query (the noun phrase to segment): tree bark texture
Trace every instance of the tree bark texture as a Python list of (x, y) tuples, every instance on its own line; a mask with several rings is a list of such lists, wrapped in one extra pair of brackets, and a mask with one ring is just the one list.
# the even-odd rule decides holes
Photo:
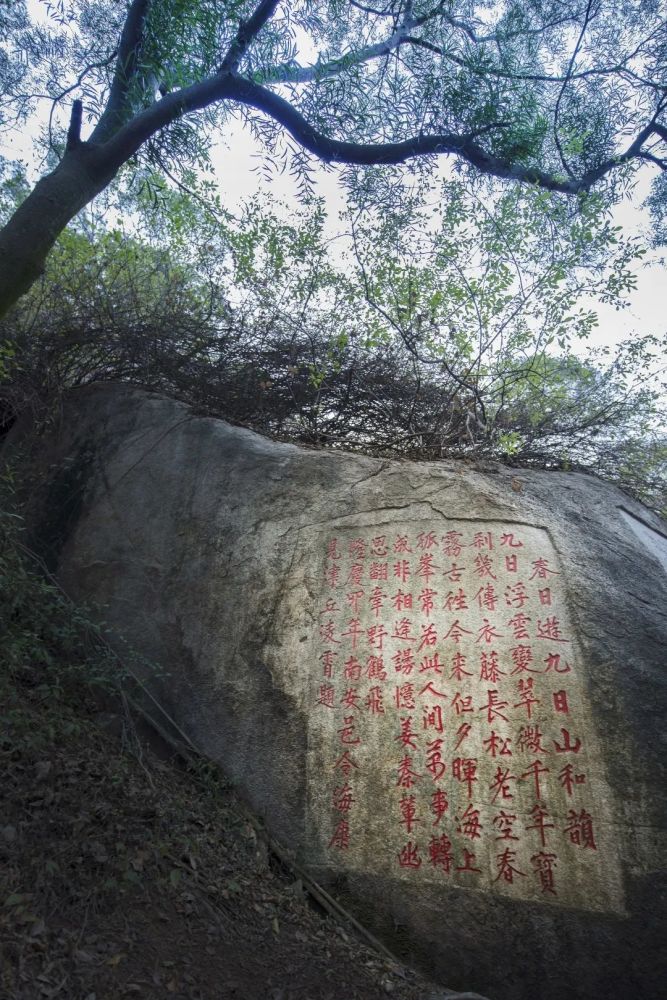
[(105, 188), (113, 176), (98, 160), (95, 151), (82, 144), (75, 149), (66, 153), (59, 165), (49, 174), (42, 178), (0, 232), (0, 317), (9, 310), (43, 272), (47, 256), (59, 235), (80, 210)]

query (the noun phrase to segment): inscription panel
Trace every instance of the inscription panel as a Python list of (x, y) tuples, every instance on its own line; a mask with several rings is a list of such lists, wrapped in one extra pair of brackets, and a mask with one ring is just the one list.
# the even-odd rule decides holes
[(547, 532), (537, 527), (490, 522), (445, 521), (355, 529), (346, 527), (323, 540), (312, 641), (308, 773), (310, 837), (324, 864), (386, 874), (412, 881), (448, 884), (594, 909), (620, 909), (619, 859), (594, 734), (584, 696), (578, 652), (568, 613), (564, 572)]

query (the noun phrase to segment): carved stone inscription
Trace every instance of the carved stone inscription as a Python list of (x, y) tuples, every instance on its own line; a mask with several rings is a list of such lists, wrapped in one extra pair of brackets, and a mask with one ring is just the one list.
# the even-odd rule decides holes
[(563, 569), (546, 531), (531, 526), (481, 522), (449, 521), (342, 530), (324, 539), (314, 623), (309, 748), (310, 821), (324, 863), (419, 880), (502, 892), (518, 897), (603, 909), (618, 907), (618, 859), (604, 805), (604, 785), (584, 698), (576, 647), (568, 616)]

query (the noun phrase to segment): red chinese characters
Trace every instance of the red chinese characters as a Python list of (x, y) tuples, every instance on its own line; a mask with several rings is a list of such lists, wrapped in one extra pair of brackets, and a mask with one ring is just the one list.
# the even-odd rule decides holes
[[(576, 858), (594, 859), (605, 851), (590, 786), (598, 770), (589, 768), (581, 715), (575, 647), (564, 592), (565, 576), (545, 531), (528, 526), (458, 521), (445, 527), (431, 522), (374, 529), (340, 527), (324, 541), (317, 602), (312, 610), (314, 659), (311, 710), (318, 739), (327, 739), (332, 747), (325, 767), (321, 753), (308, 781), (327, 784), (315, 801), (328, 804), (326, 837), (322, 838), (333, 860), (351, 858), (371, 829), (383, 829), (383, 843), (372, 848), (385, 854), (401, 879), (442, 880), (547, 900), (557, 898), (563, 879), (575, 877)], [(381, 825), (367, 818), (383, 809)]]
[(442, 748), (444, 740), (437, 738), (426, 744), (426, 768), (430, 773), (434, 782), (439, 782), (446, 773), (447, 767), (442, 757)]
[(568, 836), (572, 844), (597, 851), (593, 829), (593, 818), (584, 808), (579, 811), (572, 809), (568, 812), (567, 818), (568, 822), (565, 828), (565, 832)]

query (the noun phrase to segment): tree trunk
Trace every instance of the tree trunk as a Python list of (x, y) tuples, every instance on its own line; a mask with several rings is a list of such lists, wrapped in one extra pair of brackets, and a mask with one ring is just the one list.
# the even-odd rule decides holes
[(103, 169), (98, 151), (81, 143), (76, 149), (67, 152), (55, 170), (40, 180), (32, 191), (0, 232), (0, 318), (8, 311), (44, 271), (45, 261), (58, 236), (77, 213), (107, 186), (114, 175)]

